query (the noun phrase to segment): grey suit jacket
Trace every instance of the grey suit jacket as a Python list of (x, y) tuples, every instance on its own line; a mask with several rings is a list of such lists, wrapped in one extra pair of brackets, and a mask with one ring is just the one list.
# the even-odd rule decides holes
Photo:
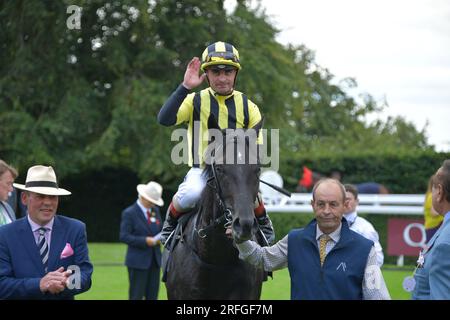
[(6, 202), (2, 201), (0, 201), (0, 206), (2, 206), (6, 211), (8, 215), (11, 219), (13, 221), (17, 220), (14, 212), (10, 205)]
[(450, 212), (447, 212), (444, 222), (435, 234), (430, 240), (425, 251), (423, 268), (418, 268), (415, 274), (414, 278), (416, 282), (415, 290), (413, 294), (413, 299), (423, 300), (450, 299)]

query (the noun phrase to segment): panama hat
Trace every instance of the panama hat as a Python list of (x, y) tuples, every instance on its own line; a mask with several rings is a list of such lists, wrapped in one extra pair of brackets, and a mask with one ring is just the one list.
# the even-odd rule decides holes
[(47, 195), (54, 195), (56, 196), (69, 195), (72, 193), (67, 190), (58, 187), (56, 176), (53, 168), (49, 166), (36, 165), (28, 169), (25, 185), (14, 183), (14, 187), (18, 189), (32, 192)]
[(147, 200), (159, 206), (163, 206), (164, 202), (162, 198), (161, 199), (163, 189), (161, 185), (159, 183), (152, 181), (151, 181), (147, 184), (140, 184), (137, 186), (137, 190), (139, 194), (140, 195)]

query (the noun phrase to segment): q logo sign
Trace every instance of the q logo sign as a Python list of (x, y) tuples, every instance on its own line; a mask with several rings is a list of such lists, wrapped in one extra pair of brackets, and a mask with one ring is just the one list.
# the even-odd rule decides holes
[[(425, 229), (423, 224), (417, 223), (411, 223), (406, 226), (406, 227), (403, 232), (403, 238), (406, 244), (412, 247), (417, 247), (424, 248), (426, 244), (426, 234)], [(411, 232), (410, 232), (412, 228), (417, 228), (421, 233), (420, 241), (414, 241), (411, 237)]]
[(387, 251), (388, 255), (396, 256), (400, 256), (400, 255), (417, 257), (420, 251), (426, 245), (426, 235), (422, 220), (416, 219), (411, 219), (393, 218), (388, 220), (388, 244)]

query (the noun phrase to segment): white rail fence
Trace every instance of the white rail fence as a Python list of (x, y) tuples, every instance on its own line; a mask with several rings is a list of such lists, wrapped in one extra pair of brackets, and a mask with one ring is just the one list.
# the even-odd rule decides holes
[[(358, 213), (362, 213), (396, 215), (423, 215), (423, 206), (426, 195), (420, 194), (359, 194), (359, 205), (357, 208)], [(308, 213), (312, 213), (311, 203), (312, 194), (308, 193), (293, 193), (290, 198), (279, 193), (276, 194), (272, 192), (269, 194), (262, 194), (267, 212), (287, 212)]]

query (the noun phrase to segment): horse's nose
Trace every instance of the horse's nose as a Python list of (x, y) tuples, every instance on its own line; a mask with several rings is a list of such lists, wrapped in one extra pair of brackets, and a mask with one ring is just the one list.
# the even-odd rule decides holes
[(232, 227), (235, 238), (241, 241), (250, 240), (257, 229), (257, 223), (255, 218), (239, 218), (239, 217), (233, 220)]

